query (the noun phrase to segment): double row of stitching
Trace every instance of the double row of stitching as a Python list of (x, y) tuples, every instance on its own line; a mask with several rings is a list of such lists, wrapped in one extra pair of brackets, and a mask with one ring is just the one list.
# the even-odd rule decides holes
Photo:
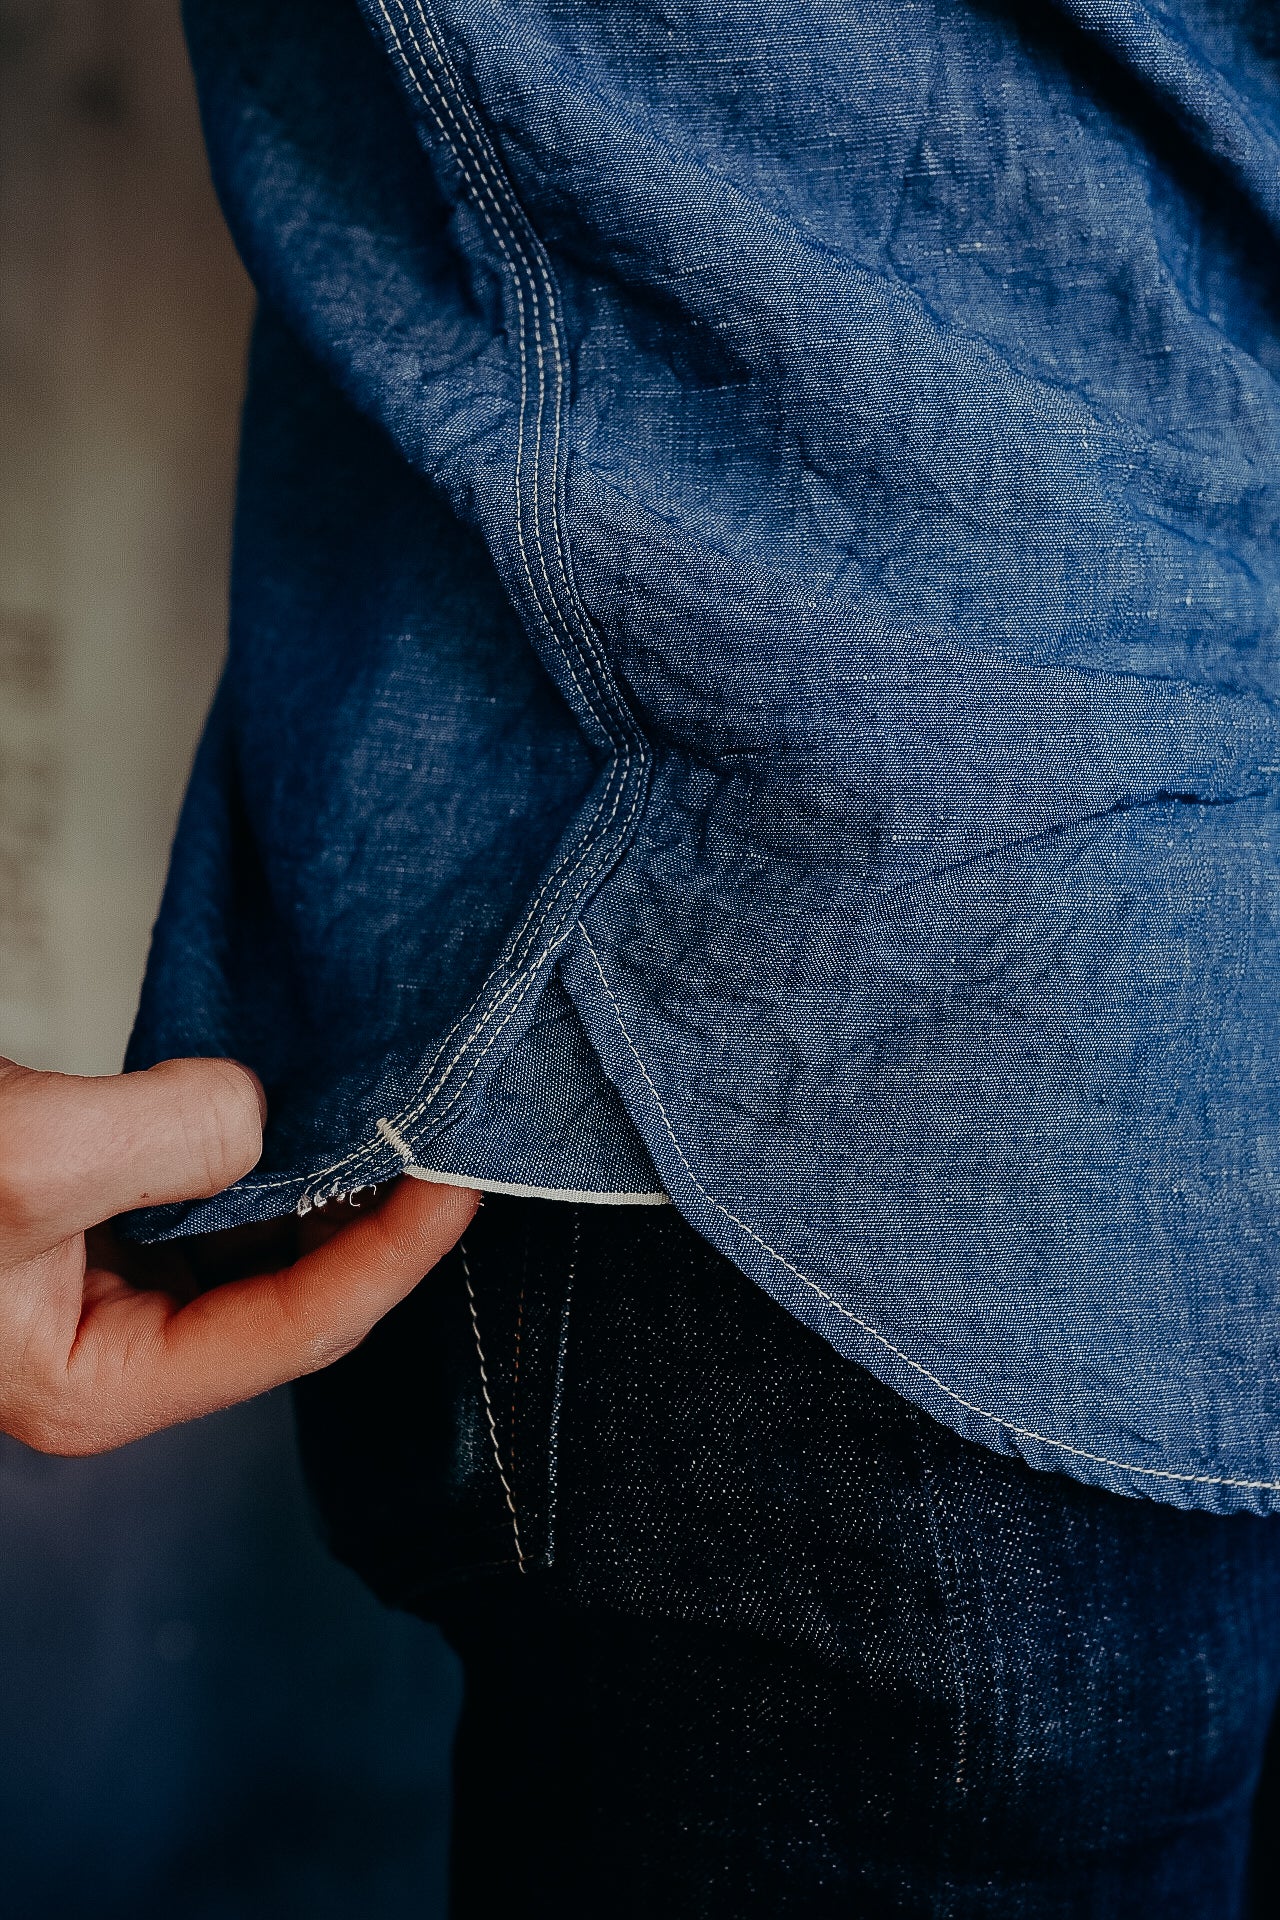
[[(639, 737), (573, 585), (557, 498), (564, 402), (567, 376), (556, 287), (546, 253), (518, 201), (489, 138), (471, 106), (423, 0), (412, 0), (416, 23), (403, 0), (377, 0), (391, 41), (413, 90), (453, 156), (472, 201), (511, 276), (516, 302), (521, 389), (516, 462), (518, 538), (528, 586), (550, 631), (568, 648), (566, 663), (578, 693), (624, 758), (639, 747)], [(549, 476), (553, 491), (550, 521), (556, 579), (553, 583), (542, 529), (540, 488)], [(532, 453), (528, 446), (530, 351), (536, 363), (537, 387)], [(554, 385), (551, 446), (548, 455), (542, 439), (547, 403), (548, 357)], [(530, 518), (526, 519), (525, 476), (531, 475)], [(392, 17), (392, 6), (402, 22), (403, 38)], [(578, 675), (580, 666), (591, 684), (590, 692)]]
[[(534, 895), (479, 996), (444, 1037), (422, 1071), (414, 1099), (390, 1124), (401, 1135), (430, 1113), (433, 1132), (445, 1125), (555, 953), (569, 937), (582, 903), (625, 847), (643, 802), (649, 773), (645, 742), (610, 670), (573, 578), (562, 514), (563, 429), (568, 379), (559, 297), (549, 260), (466, 93), (424, 0), (375, 0), (392, 50), (423, 113), (452, 156), (469, 198), (494, 245), (514, 296), (519, 391), (514, 479), (515, 527), (522, 580), (533, 610), (583, 706), (613, 749), (595, 805)], [(348, 1188), (360, 1167), (386, 1152), (386, 1133), (310, 1176), (302, 1210)], [(248, 1183), (256, 1190), (294, 1184), (284, 1178)]]
[[(586, 708), (610, 739), (615, 754), (594, 815), (538, 891), (513, 939), (512, 965), (527, 964), (526, 943), (532, 943), (575, 879), (608, 837), (627, 789), (631, 787), (631, 815), (619, 831), (624, 836), (641, 796), (631, 775), (642, 745), (578, 595), (569, 564), (559, 500), (562, 428), (567, 378), (556, 287), (549, 262), (462, 87), (423, 0), (413, 0), (416, 25), (403, 0), (391, 0), (404, 29), (402, 39), (385, 0), (377, 0), (391, 40), (414, 91), (455, 160), (474, 206), (489, 232), (510, 277), (515, 298), (520, 384), (516, 458), (516, 530), (522, 568), (533, 603)], [(543, 534), (542, 503), (549, 482), (554, 579)], [(549, 377), (551, 384), (551, 440), (544, 442)], [(530, 432), (531, 359), (537, 375)]]

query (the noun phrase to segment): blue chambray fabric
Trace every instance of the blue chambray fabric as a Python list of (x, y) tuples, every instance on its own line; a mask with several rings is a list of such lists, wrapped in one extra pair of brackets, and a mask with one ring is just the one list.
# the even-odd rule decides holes
[(154, 1236), (262, 1218), (391, 1176), (405, 1164), (520, 1186), (669, 1196), (704, 1235), (831, 1344), (967, 1437), (1101, 1486), (1193, 1507), (1269, 1511), (1280, 1501), (1280, 822), (1280, 252), (1280, 13), (1262, 0), (275, 0), (190, 0), (187, 20), (217, 186), (262, 300), (246, 409), (228, 665), (184, 810), (130, 1058), (228, 1051), (262, 1072), (273, 1109), (264, 1164), (227, 1197), (139, 1221)]

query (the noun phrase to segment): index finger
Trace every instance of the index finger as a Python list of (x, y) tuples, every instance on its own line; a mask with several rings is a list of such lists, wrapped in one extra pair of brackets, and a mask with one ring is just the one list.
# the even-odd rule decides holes
[(406, 1295), (460, 1238), (474, 1214), (480, 1195), (468, 1189), (400, 1180), (377, 1206), (285, 1270), (225, 1283), (175, 1311), (158, 1295), (115, 1296), (88, 1310), (78, 1333), (67, 1376), (74, 1404), (87, 1411), (80, 1441), (68, 1450), (96, 1451), (243, 1400), (327, 1365), (357, 1344), (377, 1320)]
[(42, 1247), (134, 1207), (211, 1196), (247, 1173), (260, 1157), (265, 1101), (255, 1075), (231, 1060), (178, 1059), (142, 1071), (96, 1079), (37, 1072), (0, 1062), (0, 1231), (22, 1251)]

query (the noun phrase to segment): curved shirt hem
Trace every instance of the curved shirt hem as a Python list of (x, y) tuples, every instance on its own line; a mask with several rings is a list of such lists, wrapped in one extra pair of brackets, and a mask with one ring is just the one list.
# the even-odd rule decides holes
[[(566, 985), (670, 1192), (671, 1199), (690, 1224), (797, 1319), (892, 1390), (972, 1444), (1017, 1458), (1033, 1470), (1060, 1473), (1113, 1494), (1225, 1515), (1243, 1513), (1265, 1516), (1280, 1513), (1280, 1477), (1141, 1464), (1049, 1435), (1029, 1425), (989, 1411), (955, 1389), (833, 1295), (721, 1201), (700, 1178), (679, 1141), (664, 1103), (631, 1035), (586, 925), (577, 926), (586, 950), (582, 971), (565, 972)], [(622, 1053), (604, 1036), (610, 1023), (622, 1044)], [(588, 975), (592, 976), (604, 1000), (590, 990)]]

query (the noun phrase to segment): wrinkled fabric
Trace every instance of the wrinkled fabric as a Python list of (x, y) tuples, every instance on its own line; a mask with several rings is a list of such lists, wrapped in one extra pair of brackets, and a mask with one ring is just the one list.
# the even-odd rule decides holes
[(192, 0), (187, 18), (216, 180), (263, 303), (246, 416), (228, 667), (182, 821), (130, 1059), (229, 1051), (262, 1072), (273, 1109), (265, 1163), (226, 1198), (142, 1220), (153, 1235), (256, 1219), (417, 1168), (544, 1188), (668, 1194), (695, 1227), (833, 1346), (966, 1437), (1109, 1488), (1191, 1506), (1270, 1511), (1280, 1498), (1277, 614), (1280, 609), (1280, 34), (1271, 0), (714, 0), (280, 0)]

